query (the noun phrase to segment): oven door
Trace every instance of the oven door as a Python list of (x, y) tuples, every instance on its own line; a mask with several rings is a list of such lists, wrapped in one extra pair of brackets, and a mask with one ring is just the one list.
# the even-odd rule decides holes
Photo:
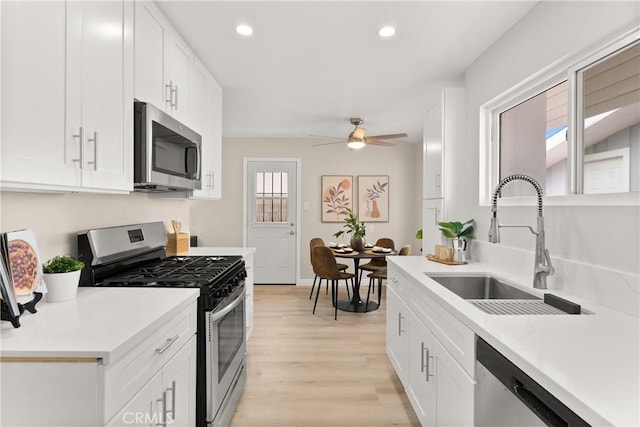
[(206, 348), (207, 354), (206, 378), (207, 382), (207, 423), (212, 423), (223, 403), (227, 394), (232, 387), (234, 378), (244, 362), (246, 351), (245, 318), (245, 289), (229, 304), (217, 311), (207, 313), (207, 344)]

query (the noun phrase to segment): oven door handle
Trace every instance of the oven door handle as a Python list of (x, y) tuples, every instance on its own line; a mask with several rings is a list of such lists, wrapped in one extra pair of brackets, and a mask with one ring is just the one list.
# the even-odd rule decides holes
[(212, 313), (211, 318), (212, 323), (214, 323), (221, 319), (225, 316), (240, 304), (243, 302), (246, 291), (244, 288), (241, 293), (234, 301), (224, 308), (218, 312)]

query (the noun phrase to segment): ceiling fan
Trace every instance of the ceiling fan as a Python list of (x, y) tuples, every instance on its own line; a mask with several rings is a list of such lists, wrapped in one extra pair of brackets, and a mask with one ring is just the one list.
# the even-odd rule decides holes
[(342, 143), (346, 142), (348, 147), (353, 150), (361, 149), (368, 145), (388, 146), (392, 146), (396, 144), (384, 140), (403, 138), (409, 136), (405, 133), (395, 134), (379, 135), (365, 136), (366, 132), (366, 128), (358, 127), (363, 124), (364, 120), (361, 118), (350, 118), (350, 122), (355, 128), (348, 136), (346, 140), (317, 144), (313, 146), (318, 146)]

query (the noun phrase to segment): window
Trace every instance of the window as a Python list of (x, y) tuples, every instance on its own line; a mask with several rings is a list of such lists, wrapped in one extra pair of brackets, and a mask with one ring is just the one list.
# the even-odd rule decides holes
[(255, 222), (260, 223), (284, 223), (288, 222), (288, 174), (285, 172), (256, 172), (256, 213)]
[[(546, 196), (571, 196), (579, 194), (626, 193), (640, 191), (640, 43), (637, 29), (594, 52), (547, 68), (511, 90), (481, 107), (481, 122), (485, 128), (481, 139), (481, 203), (487, 204), (493, 189), (503, 177), (516, 173), (524, 173), (533, 177), (543, 188)], [(515, 182), (503, 189), (501, 197), (533, 196), (532, 187)]]

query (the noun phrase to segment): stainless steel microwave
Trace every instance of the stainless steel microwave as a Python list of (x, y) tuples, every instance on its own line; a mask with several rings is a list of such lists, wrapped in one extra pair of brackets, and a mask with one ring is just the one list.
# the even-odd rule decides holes
[(192, 190), (201, 188), (201, 152), (202, 140), (201, 135), (184, 125), (158, 108), (148, 103), (135, 101), (134, 106), (134, 189), (138, 191), (156, 192)]

